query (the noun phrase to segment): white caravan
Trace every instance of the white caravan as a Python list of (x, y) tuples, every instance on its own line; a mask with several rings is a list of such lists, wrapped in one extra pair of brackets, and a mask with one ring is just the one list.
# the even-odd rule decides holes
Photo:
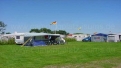
[(107, 41), (108, 42), (119, 42), (120, 41), (119, 36), (118, 34), (108, 34)]

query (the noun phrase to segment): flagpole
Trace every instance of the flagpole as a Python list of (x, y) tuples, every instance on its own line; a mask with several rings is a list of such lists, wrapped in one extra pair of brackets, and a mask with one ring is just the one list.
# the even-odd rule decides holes
[(55, 28), (55, 35), (56, 33), (57, 27), (57, 23), (56, 21)]
[(54, 31), (56, 35), (57, 26), (57, 22), (55, 22), (57, 21), (53, 22), (49, 25), (54, 25), (55, 27), (55, 31)]

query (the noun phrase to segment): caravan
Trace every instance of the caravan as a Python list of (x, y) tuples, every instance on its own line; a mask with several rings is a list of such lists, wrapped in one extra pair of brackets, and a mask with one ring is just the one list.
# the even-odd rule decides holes
[[(40, 45), (44, 45), (57, 44), (56, 38), (61, 36), (59, 35), (61, 34), (55, 34), (41, 33), (24, 33), (22, 34), (16, 34), (15, 40), (16, 44), (23, 44), (27, 46), (31, 45), (34, 46)], [(62, 41), (62, 40), (61, 39), (61, 41)], [(63, 40), (63, 42), (64, 42), (64, 41)], [(59, 43), (58, 42), (58, 44), (59, 44)]]
[(120, 35), (118, 34), (108, 34), (108, 37), (107, 42), (119, 42), (120, 40)]

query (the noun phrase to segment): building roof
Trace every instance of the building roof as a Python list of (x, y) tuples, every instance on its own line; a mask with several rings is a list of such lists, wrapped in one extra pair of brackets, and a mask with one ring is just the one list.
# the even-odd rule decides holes
[(1, 36), (23, 36), (27, 37), (34, 36), (38, 36), (47, 35), (51, 35), (52, 37), (52, 35), (56, 36), (60, 36), (60, 34), (55, 34), (43, 33), (15, 33), (11, 34), (5, 34)]
[(99, 33), (97, 34), (91, 35), (94, 36), (109, 36), (107, 34)]

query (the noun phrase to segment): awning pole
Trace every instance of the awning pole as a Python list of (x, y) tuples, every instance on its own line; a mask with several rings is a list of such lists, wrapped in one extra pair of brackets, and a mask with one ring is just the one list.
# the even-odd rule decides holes
[(28, 41), (32, 39), (32, 37), (31, 37), (21, 46), (23, 47)]

